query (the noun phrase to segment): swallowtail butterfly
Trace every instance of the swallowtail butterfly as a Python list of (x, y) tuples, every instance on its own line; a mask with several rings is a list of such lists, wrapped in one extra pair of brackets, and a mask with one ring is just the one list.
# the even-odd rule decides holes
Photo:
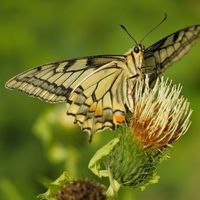
[(190, 50), (200, 34), (200, 25), (193, 25), (182, 29), (162, 39), (146, 49), (143, 44), (137, 44), (123, 55), (104, 55), (92, 56), (75, 59), (61, 61), (42, 65), (24, 72), (10, 79), (6, 84), (6, 88), (13, 89), (17, 89), (26, 93), (31, 96), (37, 97), (42, 100), (51, 103), (56, 103), (67, 102), (67, 115), (73, 116), (75, 124), (77, 123), (92, 136), (94, 132), (100, 131), (106, 128), (114, 129), (116, 125), (124, 122), (127, 113), (134, 111), (133, 98), (137, 79), (147, 74), (149, 75), (150, 79), (154, 80), (169, 66), (178, 60)]

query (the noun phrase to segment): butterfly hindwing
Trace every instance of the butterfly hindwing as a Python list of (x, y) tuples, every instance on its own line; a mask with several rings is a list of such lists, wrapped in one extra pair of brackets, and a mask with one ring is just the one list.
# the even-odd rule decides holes
[(89, 57), (81, 58), (79, 59), (69, 60), (47, 64), (40, 66), (22, 73), (9, 80), (6, 84), (6, 87), (10, 89), (17, 89), (22, 91), (28, 94), (28, 95), (37, 97), (45, 101), (52, 103), (63, 102), (67, 100), (73, 90), (82, 80), (87, 78), (91, 73), (100, 67), (114, 60), (118, 60), (120, 61), (125, 58), (122, 56), (93, 56)]
[[(123, 87), (126, 80), (127, 82), (128, 76), (125, 64), (119, 61), (114, 61), (105, 65), (97, 70), (89, 76), (86, 80), (82, 81), (78, 87), (74, 91), (69, 98), (68, 103), (67, 114), (73, 116), (75, 121), (80, 124), (83, 129), (87, 131), (91, 134), (99, 131), (105, 128), (109, 128), (114, 129), (117, 124), (124, 122), (127, 109), (125, 108), (127, 96), (128, 96), (126, 88)], [(122, 97), (125, 96), (125, 98)]]
[(189, 51), (199, 36), (200, 34), (200, 25), (194, 25), (180, 30), (168, 36), (146, 49), (144, 53), (143, 70), (144, 73), (151, 73), (151, 72), (156, 70), (158, 74), (165, 70), (166, 68), (178, 60)]

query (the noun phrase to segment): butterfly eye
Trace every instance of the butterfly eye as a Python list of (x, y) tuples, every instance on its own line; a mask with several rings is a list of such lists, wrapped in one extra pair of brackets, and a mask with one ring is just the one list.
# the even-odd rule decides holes
[(140, 53), (138, 52), (140, 51), (138, 47), (136, 46), (134, 49), (135, 54), (136, 53)]

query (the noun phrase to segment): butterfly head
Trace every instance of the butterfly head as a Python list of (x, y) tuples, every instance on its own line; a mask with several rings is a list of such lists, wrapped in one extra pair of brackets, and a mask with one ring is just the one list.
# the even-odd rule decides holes
[(133, 58), (134, 56), (134, 59), (136, 67), (141, 68), (143, 60), (144, 52), (145, 48), (144, 45), (140, 44), (137, 44), (137, 45), (133, 47), (132, 52), (131, 51)]
[(143, 44), (136, 44), (138, 45), (134, 46), (133, 51), (135, 54), (142, 53), (140, 52), (144, 52), (145, 48)]

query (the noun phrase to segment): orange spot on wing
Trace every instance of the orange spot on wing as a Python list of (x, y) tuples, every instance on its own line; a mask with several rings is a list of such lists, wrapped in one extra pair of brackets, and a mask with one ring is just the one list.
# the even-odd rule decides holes
[(101, 116), (102, 114), (102, 109), (98, 108), (97, 108), (95, 112), (96, 117), (97, 116)]
[(116, 122), (121, 123), (125, 120), (125, 116), (123, 115), (115, 115), (114, 118)]

